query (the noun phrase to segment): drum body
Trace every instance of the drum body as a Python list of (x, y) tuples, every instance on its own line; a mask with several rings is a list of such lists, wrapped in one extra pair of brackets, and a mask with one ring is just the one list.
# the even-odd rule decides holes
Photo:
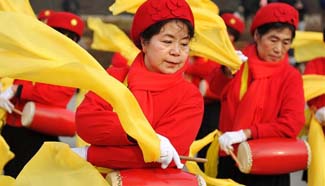
[(111, 172), (106, 176), (106, 180), (113, 186), (205, 186), (206, 184), (202, 177), (191, 174), (178, 169), (172, 168), (165, 169), (157, 168), (149, 168), (145, 169), (129, 169)]
[(24, 127), (30, 128), (36, 131), (51, 135), (58, 136), (74, 136), (76, 128), (75, 123), (75, 114), (72, 112), (64, 108), (56, 107), (42, 104), (30, 101), (26, 103), (23, 109), (22, 113), (21, 122)]
[(283, 174), (305, 169), (309, 166), (311, 159), (311, 153), (310, 148), (307, 142), (303, 140), (283, 138), (267, 138), (263, 139), (250, 140), (246, 142), (241, 143), (238, 148), (237, 156), (241, 165), (239, 166), (240, 171), (244, 173), (255, 174), (267, 175), (274, 174)]

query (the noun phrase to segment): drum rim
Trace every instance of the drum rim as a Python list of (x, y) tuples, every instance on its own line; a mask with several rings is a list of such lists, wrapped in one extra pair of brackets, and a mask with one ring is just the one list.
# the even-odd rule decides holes
[(307, 167), (308, 169), (311, 163), (312, 157), (311, 149), (309, 144), (306, 140), (302, 140), (304, 143), (307, 149), (308, 157), (307, 163)]
[(108, 173), (106, 177), (106, 179), (111, 186), (122, 186), (122, 180), (121, 175), (119, 171), (114, 171), (109, 173)]
[[(252, 154), (250, 146), (247, 141), (240, 143), (240, 145), (238, 147), (237, 156), (240, 163), (239, 170), (240, 168), (240, 171), (247, 174), (250, 173), (253, 163), (253, 161)], [(243, 163), (246, 162), (248, 163)]]
[[(36, 107), (35, 103), (32, 101), (30, 101), (26, 103), (23, 109), (21, 118), (21, 122), (22, 126), (26, 127), (30, 126), (34, 118), (35, 111)], [(26, 121), (26, 117), (28, 116), (30, 117), (28, 121)], [(28, 108), (30, 108), (30, 110), (25, 110)], [(32, 113), (34, 114), (31, 114)]]

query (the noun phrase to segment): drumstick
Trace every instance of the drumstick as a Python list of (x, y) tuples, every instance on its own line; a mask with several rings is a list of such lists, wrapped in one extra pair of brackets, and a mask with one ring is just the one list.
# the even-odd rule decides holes
[(179, 156), (181, 160), (194, 161), (200, 163), (204, 163), (208, 162), (208, 160), (204, 158), (200, 158), (185, 156), (180, 156), (182, 155)]
[(241, 163), (240, 162), (233, 152), (233, 151), (229, 149), (228, 151), (233, 159), (237, 164), (240, 168), (241, 167)]
[(12, 111), (20, 115), (22, 115), (22, 112), (20, 110), (13, 108), (13, 110)]

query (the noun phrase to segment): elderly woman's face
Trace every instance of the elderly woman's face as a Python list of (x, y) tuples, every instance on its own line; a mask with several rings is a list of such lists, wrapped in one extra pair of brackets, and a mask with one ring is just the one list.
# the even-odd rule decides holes
[(190, 39), (189, 32), (187, 27), (182, 21), (173, 21), (169, 22), (162, 27), (160, 32), (152, 37), (148, 42), (142, 41), (142, 49), (145, 54), (144, 60), (145, 64), (149, 71), (167, 74), (172, 74), (176, 72), (183, 67), (188, 56), (190, 48), (189, 47)]
[(259, 58), (263, 60), (263, 61), (272, 62), (277, 62), (283, 59), (284, 57), (287, 53), (290, 48), (292, 41), (292, 33), (290, 29), (288, 28), (284, 28), (282, 29), (273, 29), (268, 32), (262, 36), (257, 33), (257, 31), (255, 32), (254, 39), (257, 45), (257, 51)]

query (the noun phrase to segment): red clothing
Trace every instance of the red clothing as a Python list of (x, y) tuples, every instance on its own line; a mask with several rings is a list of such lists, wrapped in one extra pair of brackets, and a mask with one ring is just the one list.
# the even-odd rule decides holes
[(304, 123), (304, 106), (305, 102), (304, 98), (302, 78), (298, 71), (289, 65), (287, 56), (284, 60), (274, 63), (261, 61), (256, 54), (256, 45), (251, 45), (246, 48), (243, 53), (248, 57), (248, 66), (249, 72), (248, 77), (247, 90), (241, 101), (239, 98), (243, 68), (244, 64), (232, 80), (220, 77), (221, 73), (216, 73), (219, 77), (215, 76), (214, 81), (218, 81), (222, 80), (225, 82), (218, 84), (214, 83), (212, 89), (220, 93), (223, 87), (221, 85), (225, 85), (221, 96), (222, 105), (220, 121), (219, 125), (222, 132), (239, 130), (240, 129), (250, 129), (252, 133), (252, 138), (283, 137), (295, 138), (303, 127)]
[[(188, 82), (183, 78), (183, 74), (185, 67), (174, 74), (164, 74), (149, 72), (144, 65), (143, 56), (141, 52), (135, 60), (129, 70), (127, 68), (119, 69), (112, 67), (107, 71), (119, 80), (123, 81), (127, 73), (128, 87), (138, 101), (147, 119), (155, 131), (169, 139), (180, 155), (188, 155), (189, 147), (194, 140), (199, 129), (203, 113), (203, 102), (202, 97), (195, 86)], [(141, 150), (136, 143), (129, 141), (127, 135), (123, 129), (116, 113), (112, 111), (111, 105), (95, 94), (90, 92), (86, 96), (84, 100), (77, 110), (76, 115), (77, 132), (85, 141), (91, 144), (88, 150), (87, 160), (96, 166), (100, 166), (117, 169), (124, 168), (139, 168), (157, 166), (161, 164), (144, 162)]]
[(128, 66), (127, 61), (127, 59), (118, 52), (116, 52), (112, 57), (111, 62), (111, 66), (116, 67), (124, 67)]
[[(307, 63), (305, 69), (304, 74), (310, 74), (321, 75), (325, 75), (325, 57), (320, 57), (322, 58), (317, 58), (312, 60)], [(317, 97), (307, 102), (310, 107), (316, 107), (314, 108), (318, 109), (324, 106), (325, 106), (325, 94), (322, 95)]]
[[(76, 89), (74, 88), (60, 86), (52, 85), (41, 83), (37, 83), (33, 84), (33, 83), (29, 81), (19, 80), (15, 80), (14, 83), (16, 85), (22, 85), (21, 93), (19, 98), (14, 98), (13, 103), (17, 109), (22, 109), (26, 102), (31, 101), (32, 101), (47, 105), (50, 105), (62, 108), (66, 108), (67, 105), (69, 101), (72, 97)], [(7, 122), (11, 125), (20, 126), (20, 116), (14, 113), (7, 116)]]
[(215, 62), (205, 58), (195, 56), (194, 58), (193, 56), (193, 61), (188, 67), (185, 72), (188, 77), (189, 75), (189, 81), (199, 88), (200, 88), (200, 84), (203, 79), (207, 82), (207, 90), (200, 90), (207, 93), (204, 94), (205, 102), (209, 102), (213, 100), (219, 99), (219, 97), (209, 90), (209, 81), (210, 83), (209, 75), (216, 69), (220, 69), (221, 65)]

